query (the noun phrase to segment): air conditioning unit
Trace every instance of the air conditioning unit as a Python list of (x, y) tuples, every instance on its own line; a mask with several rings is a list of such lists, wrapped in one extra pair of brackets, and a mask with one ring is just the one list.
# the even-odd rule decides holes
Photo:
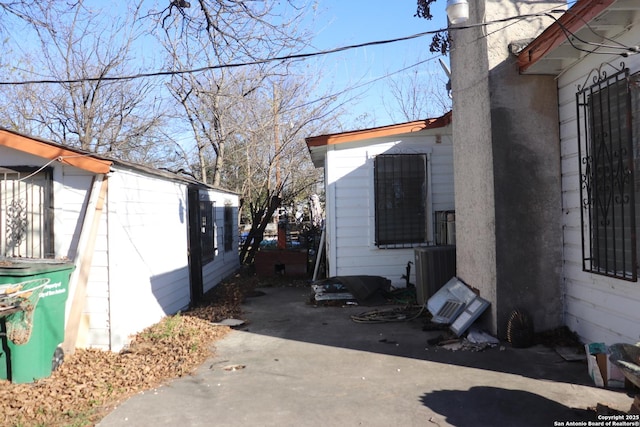
[(489, 302), (483, 299), (465, 284), (456, 277), (452, 277), (437, 293), (428, 299), (427, 308), (432, 315), (432, 322), (446, 324), (450, 324), (450, 329), (458, 336), (464, 333), (468, 328), (489, 306)]
[(454, 245), (447, 245), (443, 246), (435, 246), (416, 248), (415, 253), (416, 283), (416, 295), (418, 305), (422, 305), (453, 277), (456, 276), (456, 250)]

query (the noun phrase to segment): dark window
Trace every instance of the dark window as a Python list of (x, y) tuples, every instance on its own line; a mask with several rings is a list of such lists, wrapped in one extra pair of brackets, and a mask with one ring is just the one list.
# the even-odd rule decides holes
[(233, 227), (233, 206), (226, 204), (224, 208), (224, 248), (225, 252), (230, 252), (233, 248), (233, 242), (234, 238)]
[(416, 246), (427, 242), (427, 222), (429, 217), (427, 213), (427, 158), (425, 154), (402, 154), (400, 155), (380, 155), (375, 158), (374, 164), (375, 208), (375, 235), (376, 245), (387, 248)]
[(0, 256), (34, 258), (54, 258), (53, 217), (53, 192), (52, 173), (50, 167), (42, 170), (25, 167), (0, 167)]
[(636, 225), (636, 200), (640, 201), (636, 195), (635, 168), (640, 157), (638, 153), (638, 137), (634, 135), (633, 128), (638, 118), (639, 102), (637, 77), (630, 77), (627, 70), (609, 76), (602, 75), (599, 81), (577, 93), (579, 158), (580, 162), (583, 269), (590, 272), (633, 281), (637, 281)]
[(200, 230), (201, 234), (200, 238), (202, 255), (203, 262), (208, 262), (214, 259), (215, 255), (215, 215), (214, 202), (206, 201), (200, 201), (199, 205), (200, 215)]

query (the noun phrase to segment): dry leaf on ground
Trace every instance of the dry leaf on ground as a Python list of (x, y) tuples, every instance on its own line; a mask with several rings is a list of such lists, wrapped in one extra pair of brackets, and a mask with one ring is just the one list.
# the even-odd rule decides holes
[(214, 343), (230, 331), (229, 327), (211, 324), (230, 317), (240, 318), (241, 314), (240, 305), (246, 294), (255, 288), (257, 281), (254, 277), (236, 279), (223, 283), (207, 295), (203, 304), (184, 313), (171, 316), (137, 334), (126, 349), (118, 353), (92, 349), (79, 349), (72, 355), (66, 357), (63, 365), (49, 377), (30, 384), (14, 384), (0, 379), (0, 425), (20, 427), (35, 426), (93, 426), (120, 402), (136, 393), (156, 387), (170, 379), (190, 374), (212, 354)]

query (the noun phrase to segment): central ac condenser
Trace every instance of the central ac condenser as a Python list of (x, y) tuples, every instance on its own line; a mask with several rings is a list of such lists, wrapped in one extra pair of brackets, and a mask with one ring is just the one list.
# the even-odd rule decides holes
[(415, 253), (416, 283), (416, 293), (418, 305), (424, 305), (430, 297), (434, 294), (453, 277), (456, 276), (456, 250), (454, 245), (448, 245), (444, 246), (436, 246), (416, 248)]

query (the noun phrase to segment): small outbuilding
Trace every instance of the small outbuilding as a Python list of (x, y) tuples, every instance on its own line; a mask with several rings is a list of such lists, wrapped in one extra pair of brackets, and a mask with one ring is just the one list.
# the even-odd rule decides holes
[(415, 267), (407, 274), (408, 262), (414, 263), (414, 248), (439, 245), (451, 245), (455, 243), (454, 222), (454, 196), (453, 147), (451, 133), (451, 112), (441, 117), (361, 130), (305, 138), (314, 166), (323, 167), (326, 200), (325, 245), (329, 276), (372, 275), (386, 277), (396, 287), (406, 286), (407, 279), (415, 282)]
[(164, 317), (185, 309), (239, 268), (238, 245), (238, 218), (239, 196), (232, 192), (208, 186), (186, 176), (97, 155), (0, 128), (0, 256), (7, 261), (19, 259), (62, 259), (75, 265), (69, 284), (66, 312), (65, 348), (92, 347), (115, 351), (122, 349), (133, 335)]

